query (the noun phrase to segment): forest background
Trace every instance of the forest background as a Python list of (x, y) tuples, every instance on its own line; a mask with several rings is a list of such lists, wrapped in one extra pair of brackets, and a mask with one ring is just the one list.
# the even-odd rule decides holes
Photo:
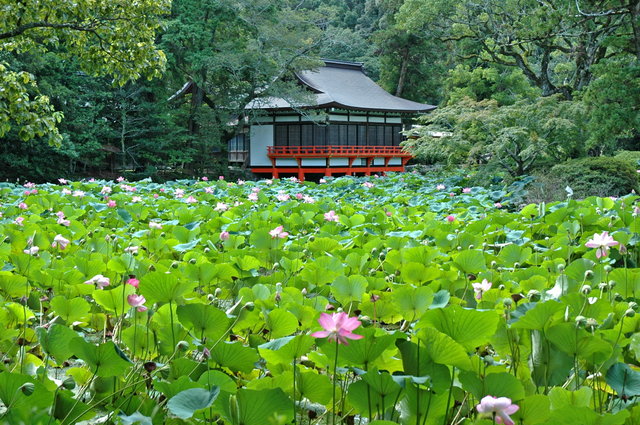
[[(0, 180), (50, 181), (62, 177), (113, 177), (113, 173), (127, 173), (129, 178), (171, 179), (197, 175), (228, 174), (226, 141), (239, 131), (246, 105), (267, 94), (293, 99), (302, 96), (293, 76), (296, 70), (313, 68), (323, 58), (364, 62), (367, 74), (394, 95), (440, 106), (436, 112), (423, 117), (409, 144), (422, 164), (464, 165), (480, 170), (480, 180), (497, 173), (511, 179), (533, 174), (549, 188), (563, 188), (568, 181), (574, 190), (612, 195), (637, 188), (637, 163), (640, 158), (640, 0), (172, 0), (152, 0), (99, 2), (59, 0), (0, 0), (3, 22), (0, 26)], [(189, 92), (176, 95), (189, 82)]]

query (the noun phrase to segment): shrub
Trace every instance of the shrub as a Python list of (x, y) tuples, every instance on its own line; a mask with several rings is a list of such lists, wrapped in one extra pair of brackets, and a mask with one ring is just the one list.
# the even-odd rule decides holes
[(626, 150), (622, 150), (617, 153), (614, 158), (617, 159), (623, 160), (629, 163), (632, 167), (636, 168), (640, 168), (640, 151)]
[(563, 163), (555, 165), (550, 171), (549, 175), (550, 181), (557, 181), (563, 188), (568, 186), (573, 190), (574, 198), (582, 198), (590, 196), (620, 196), (625, 195), (638, 188), (638, 178), (636, 169), (629, 161), (611, 157), (588, 157), (584, 158), (569, 160)]

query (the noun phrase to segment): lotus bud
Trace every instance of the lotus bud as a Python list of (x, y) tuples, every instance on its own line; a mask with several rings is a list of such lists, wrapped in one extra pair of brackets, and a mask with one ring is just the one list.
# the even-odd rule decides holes
[(309, 238), (310, 243), (311, 242), (315, 241), (316, 238), (315, 235), (311, 235)]
[(619, 302), (623, 301), (623, 298), (621, 294), (619, 293), (615, 293), (613, 299), (615, 300), (613, 301)]
[(305, 296), (308, 294), (307, 288), (303, 288), (301, 291), (301, 293), (304, 297)]
[(255, 307), (255, 304), (252, 302), (248, 302), (242, 307), (248, 311), (253, 311)]
[(610, 289), (611, 289), (615, 287), (617, 283), (616, 281), (612, 280), (611, 279), (608, 283), (609, 290)]
[(586, 325), (586, 321), (587, 321), (586, 317), (579, 315), (580, 316), (576, 316), (575, 321), (576, 325), (580, 327)]
[(638, 309), (638, 305), (637, 303), (632, 301), (628, 303), (628, 308), (632, 309), (637, 311)]
[(383, 261), (386, 259), (386, 254), (385, 252), (381, 252), (379, 256), (379, 259)]
[(492, 261), (490, 264), (490, 268), (495, 269), (497, 267), (497, 263), (496, 261)]
[(473, 244), (469, 245), (468, 249), (471, 250), (475, 248)]
[(557, 271), (561, 273), (564, 272), (565, 268), (566, 267), (562, 264), (559, 264), (557, 267)]
[(380, 296), (376, 294), (371, 294), (370, 299), (370, 301), (374, 303), (377, 302), (380, 298)]
[(73, 378), (72, 377), (68, 377), (62, 382), (61, 386), (66, 389), (68, 390), (72, 390), (76, 388), (76, 384)]
[(457, 248), (457, 251), (462, 251), (462, 246), (457, 246), (456, 250)]
[(598, 284), (598, 289), (604, 292), (606, 292), (608, 289), (608, 284), (604, 282), (602, 282)]
[(282, 290), (282, 284), (281, 282), (277, 282), (275, 285), (275, 288), (276, 292), (281, 292)]
[(197, 259), (193, 258), (189, 260), (189, 264), (196, 264), (196, 260)]
[(210, 302), (213, 302), (214, 301), (216, 297), (212, 294), (208, 294), (207, 296), (207, 300)]
[(485, 250), (487, 248), (488, 244), (489, 243), (483, 242), (482, 245), (482, 249)]
[(636, 313), (635, 310), (631, 309), (627, 309), (625, 312), (625, 316), (628, 317), (634, 317)]
[(214, 291), (214, 296), (217, 298), (219, 298), (222, 293), (222, 289), (220, 288), (216, 288), (215, 293)]
[(165, 232), (161, 232), (160, 235), (160, 237), (165, 237), (166, 235), (166, 233)]
[(174, 261), (174, 263), (173, 261), (170, 267), (174, 269), (178, 268), (179, 264), (179, 262), (178, 261)]
[(591, 330), (595, 329), (598, 325), (598, 323), (596, 319), (592, 318), (588, 318), (586, 321), (586, 328), (587, 328)]
[(275, 302), (278, 303), (281, 301), (281, 296), (280, 292), (276, 292), (276, 293), (274, 297)]
[(612, 269), (611, 265), (605, 265), (603, 268), (606, 273), (610, 273), (612, 270)]
[(183, 352), (187, 351), (189, 347), (189, 343), (186, 341), (179, 341), (176, 345), (176, 349)]
[(56, 259), (59, 260), (63, 257), (60, 255), (56, 255)]
[(376, 252), (379, 250), (375, 247), (371, 249), (371, 253), (372, 255), (376, 253)]
[(21, 386), (20, 387), (21, 392), (27, 396), (28, 396), (32, 395), (35, 389), (35, 385), (33, 383), (29, 382), (25, 383)]
[(506, 308), (509, 309), (511, 308), (513, 304), (513, 300), (510, 298), (505, 298), (504, 300), (503, 298), (503, 303)]
[(331, 311), (335, 310), (335, 308), (332, 304), (328, 304), (325, 306), (325, 310), (327, 311)]
[(527, 296), (530, 301), (535, 302), (540, 300), (541, 296), (540, 292), (537, 290), (533, 290), (533, 289), (528, 292)]
[(500, 284), (498, 287), (499, 290), (505, 290), (506, 288), (507, 287), (503, 284)]
[(280, 264), (277, 262), (276, 261), (273, 265), (272, 269), (274, 270), (278, 268), (279, 268)]
[(591, 270), (586, 270), (584, 274), (584, 278), (587, 279), (591, 277), (592, 275), (593, 277), (593, 271)]
[(514, 268), (518, 268), (520, 267), (520, 263), (519, 262), (515, 262), (514, 264)]
[(592, 289), (590, 285), (586, 285), (586, 284), (582, 286), (581, 291), (584, 295), (588, 295), (591, 291)]

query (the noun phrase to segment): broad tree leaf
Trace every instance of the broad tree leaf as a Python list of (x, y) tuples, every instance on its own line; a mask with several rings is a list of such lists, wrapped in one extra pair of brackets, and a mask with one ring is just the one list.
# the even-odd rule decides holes
[(188, 419), (192, 417), (196, 411), (210, 407), (214, 400), (218, 397), (220, 390), (218, 386), (213, 386), (210, 391), (200, 388), (196, 388), (188, 389), (179, 393), (170, 399), (167, 404), (167, 407), (170, 413), (182, 419)]
[(70, 340), (69, 347), (77, 357), (83, 360), (91, 370), (92, 372), (101, 377), (109, 377), (122, 375), (126, 369), (132, 365), (132, 364), (124, 359), (120, 354), (120, 352), (111, 340), (97, 346), (87, 342), (82, 337), (78, 337)]
[(469, 351), (489, 342), (490, 338), (495, 334), (499, 320), (498, 314), (494, 310), (486, 311), (480, 311), (469, 309), (465, 309), (459, 306), (455, 305), (444, 309), (435, 309), (427, 311), (419, 322), (417, 328), (432, 327), (447, 335), (459, 343)]
[(609, 386), (614, 389), (619, 396), (633, 397), (640, 395), (640, 371), (632, 370), (627, 364), (619, 362), (610, 367), (606, 374), (606, 381)]

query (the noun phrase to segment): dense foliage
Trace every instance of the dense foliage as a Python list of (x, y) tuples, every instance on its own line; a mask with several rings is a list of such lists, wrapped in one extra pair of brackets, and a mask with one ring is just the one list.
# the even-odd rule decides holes
[[(173, 424), (211, 422), (252, 425), (325, 422), (331, 417), (342, 423), (395, 424), (492, 423), (488, 396), (509, 398), (516, 407), (497, 411), (523, 424), (636, 424), (640, 413), (637, 401), (640, 394), (640, 316), (636, 314), (640, 280), (638, 197), (598, 198), (511, 209), (518, 187), (494, 191), (466, 187), (464, 178), (431, 179), (411, 174), (369, 179), (341, 178), (320, 185), (283, 180), (242, 183), (191, 181), (167, 184), (94, 181), (19, 186), (5, 183), (0, 188), (1, 211), (0, 272), (0, 422), (10, 424), (70, 424), (93, 418), (116, 424)], [(346, 314), (321, 316), (326, 311)]]

